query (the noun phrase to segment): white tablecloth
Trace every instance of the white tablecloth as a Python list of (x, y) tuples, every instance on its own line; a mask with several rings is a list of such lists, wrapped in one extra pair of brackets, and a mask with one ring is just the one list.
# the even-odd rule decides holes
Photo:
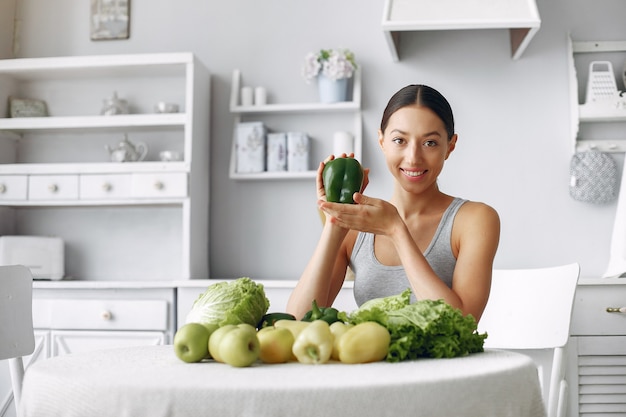
[(307, 365), (295, 363), (275, 365), (256, 364), (247, 368), (237, 368), (211, 361), (188, 365), (177, 358), (171, 345), (114, 349), (61, 356), (37, 362), (27, 369), (23, 389), (22, 405), (23, 417), (137, 417), (230, 416), (279, 417), (362, 416), (529, 417), (545, 417), (536, 368), (531, 359), (521, 354), (496, 350), (453, 359), (423, 359), (398, 363), (381, 362), (370, 364), (351, 365), (334, 362), (321, 365)]

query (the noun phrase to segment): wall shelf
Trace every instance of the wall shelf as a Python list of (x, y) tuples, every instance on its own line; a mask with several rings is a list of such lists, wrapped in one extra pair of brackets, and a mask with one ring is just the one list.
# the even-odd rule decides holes
[(626, 122), (626, 108), (618, 104), (617, 100), (606, 104), (590, 103), (580, 104), (579, 91), (579, 75), (576, 68), (576, 57), (585, 54), (596, 54), (600, 57), (605, 57), (609, 54), (626, 52), (626, 41), (573, 41), (569, 36), (568, 41), (569, 75), (570, 91), (571, 137), (573, 145), (573, 152), (595, 151), (615, 153), (626, 152), (626, 140), (619, 138), (608, 138), (604, 137), (600, 139), (586, 137), (581, 139), (580, 134), (581, 124), (597, 124), (622, 123)]
[(494, 29), (509, 29), (512, 55), (513, 60), (519, 59), (540, 27), (541, 22), (535, 0), (505, 0), (491, 1), (486, 4), (480, 0), (385, 0), (382, 22), (382, 27), (393, 61), (400, 61), (399, 49), (401, 32), (411, 32), (445, 30)]
[[(353, 122), (349, 129), (354, 137), (354, 149), (355, 157), (361, 161), (362, 155), (362, 125), (361, 102), (361, 69), (357, 68), (354, 75), (351, 101), (335, 103), (322, 103), (318, 102), (306, 103), (276, 103), (261, 105), (243, 106), (239, 104), (239, 94), (242, 84), (242, 74), (237, 68), (233, 72), (230, 99), (230, 110), (234, 115), (233, 135), (229, 168), (229, 178), (236, 180), (292, 180), (311, 179), (316, 177), (317, 164), (313, 164), (313, 170), (297, 172), (288, 171), (249, 173), (237, 173), (237, 150), (236, 143), (237, 125), (241, 122), (249, 120), (253, 118), (262, 120), (264, 116), (277, 115), (303, 115), (307, 117), (324, 117), (324, 115), (345, 115)], [(333, 144), (328, 144), (330, 150)], [(327, 155), (333, 152), (329, 151)]]

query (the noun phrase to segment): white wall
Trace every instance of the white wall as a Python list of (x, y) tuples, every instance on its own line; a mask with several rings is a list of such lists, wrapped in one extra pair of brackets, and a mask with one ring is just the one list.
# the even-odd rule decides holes
[(456, 113), (459, 142), (440, 181), (443, 191), (493, 205), (502, 217), (502, 239), (495, 266), (501, 268), (536, 267), (580, 261), (584, 276), (598, 276), (606, 269), (615, 205), (597, 206), (576, 202), (568, 196), (569, 164), (572, 149), (568, 105), (567, 33), (579, 40), (626, 40), (626, 1), (605, 0), (600, 3), (583, 0), (537, 0), (543, 25), (520, 61), (510, 59), (508, 32), (503, 30), (430, 32), (402, 36), (401, 62), (392, 63), (380, 26), (383, 2), (379, 0), (232, 0), (228, 1), (168, 0), (132, 0), (130, 40), (93, 42), (89, 40), (89, 2), (70, 0), (19, 0), (19, 57), (179, 51), (193, 51), (213, 73), (211, 169), (211, 252), (212, 278), (247, 276), (257, 279), (297, 279), (314, 247), (321, 227), (315, 206), (315, 193), (313, 181), (263, 182), (236, 182), (227, 178), (232, 123), (227, 104), (232, 69), (241, 68), (246, 84), (266, 86), (272, 102), (298, 102), (315, 100), (315, 88), (304, 83), (299, 74), (301, 60), (308, 51), (332, 47), (352, 48), (363, 69), (364, 164), (372, 169), (368, 194), (388, 198), (393, 183), (376, 145), (376, 132), (382, 111), (390, 95), (408, 83), (431, 84), (449, 98)]
[(15, 14), (15, 0), (0, 0), (0, 59), (11, 58), (13, 57), (12, 45), (13, 43), (14, 18)]

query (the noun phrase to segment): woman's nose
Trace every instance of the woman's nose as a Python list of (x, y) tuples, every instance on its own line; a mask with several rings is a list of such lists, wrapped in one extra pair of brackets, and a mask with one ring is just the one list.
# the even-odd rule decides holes
[(418, 143), (411, 143), (406, 149), (406, 155), (405, 157), (409, 163), (416, 164), (422, 161), (422, 150)]

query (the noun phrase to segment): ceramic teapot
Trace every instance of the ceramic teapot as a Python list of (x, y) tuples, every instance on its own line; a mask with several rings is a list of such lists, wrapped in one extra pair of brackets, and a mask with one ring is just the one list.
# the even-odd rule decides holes
[(135, 144), (128, 140), (127, 135), (124, 135), (124, 139), (115, 148), (105, 145), (105, 149), (109, 152), (110, 156), (112, 162), (134, 162), (141, 161), (147, 156), (148, 148), (146, 144), (142, 142), (138, 142)]

